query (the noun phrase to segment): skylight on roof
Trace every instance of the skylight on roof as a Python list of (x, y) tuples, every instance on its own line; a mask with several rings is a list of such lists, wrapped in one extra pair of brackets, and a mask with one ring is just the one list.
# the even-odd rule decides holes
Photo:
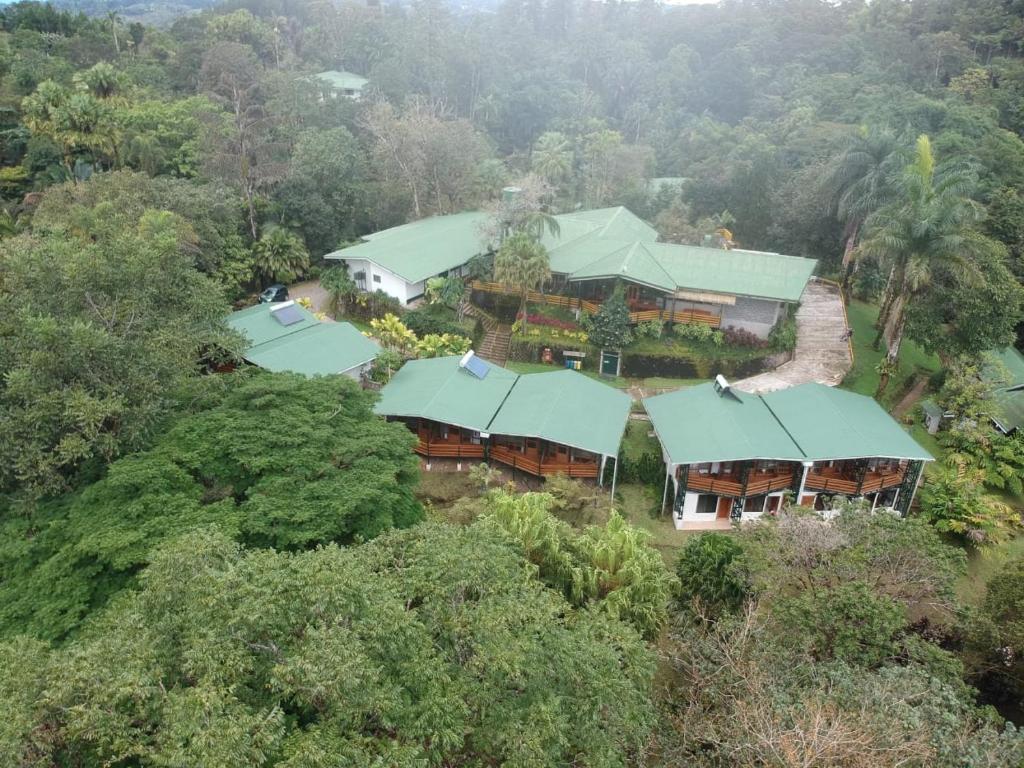
[(271, 314), (280, 324), (287, 327), (303, 320), (303, 316), (293, 301), (289, 301), (271, 308)]

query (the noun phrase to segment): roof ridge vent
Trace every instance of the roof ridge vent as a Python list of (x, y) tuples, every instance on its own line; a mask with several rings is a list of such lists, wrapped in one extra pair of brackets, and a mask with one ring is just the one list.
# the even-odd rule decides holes
[(716, 393), (721, 397), (729, 397), (739, 402), (743, 402), (732, 389), (731, 385), (723, 375), (717, 374), (714, 380), (713, 385)]

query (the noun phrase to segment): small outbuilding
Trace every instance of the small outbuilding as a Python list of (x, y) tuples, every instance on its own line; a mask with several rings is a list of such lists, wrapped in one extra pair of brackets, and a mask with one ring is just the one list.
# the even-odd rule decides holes
[(341, 374), (357, 379), (370, 367), (380, 351), (380, 347), (350, 324), (319, 320), (305, 308), (293, 301), (274, 304), (259, 304), (233, 313), (228, 319), (228, 325), (245, 336), (251, 344), (242, 355), (249, 363), (271, 371), (291, 371), (309, 376)]

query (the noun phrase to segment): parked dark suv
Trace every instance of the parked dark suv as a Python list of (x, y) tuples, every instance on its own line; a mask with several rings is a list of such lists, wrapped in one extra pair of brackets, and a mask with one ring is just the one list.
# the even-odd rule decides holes
[(259, 303), (271, 303), (282, 302), (288, 300), (288, 291), (287, 286), (280, 284), (274, 284), (265, 289), (259, 296)]

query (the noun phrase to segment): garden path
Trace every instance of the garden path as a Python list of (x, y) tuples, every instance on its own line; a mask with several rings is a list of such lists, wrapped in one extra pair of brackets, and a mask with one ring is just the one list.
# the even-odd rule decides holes
[(847, 320), (841, 292), (837, 285), (814, 278), (807, 285), (801, 297), (801, 304), (796, 314), (797, 342), (793, 359), (773, 370), (732, 383), (737, 389), (752, 393), (770, 392), (810, 382), (816, 382), (832, 386), (838, 385), (852, 365), (851, 345), (846, 338)]

